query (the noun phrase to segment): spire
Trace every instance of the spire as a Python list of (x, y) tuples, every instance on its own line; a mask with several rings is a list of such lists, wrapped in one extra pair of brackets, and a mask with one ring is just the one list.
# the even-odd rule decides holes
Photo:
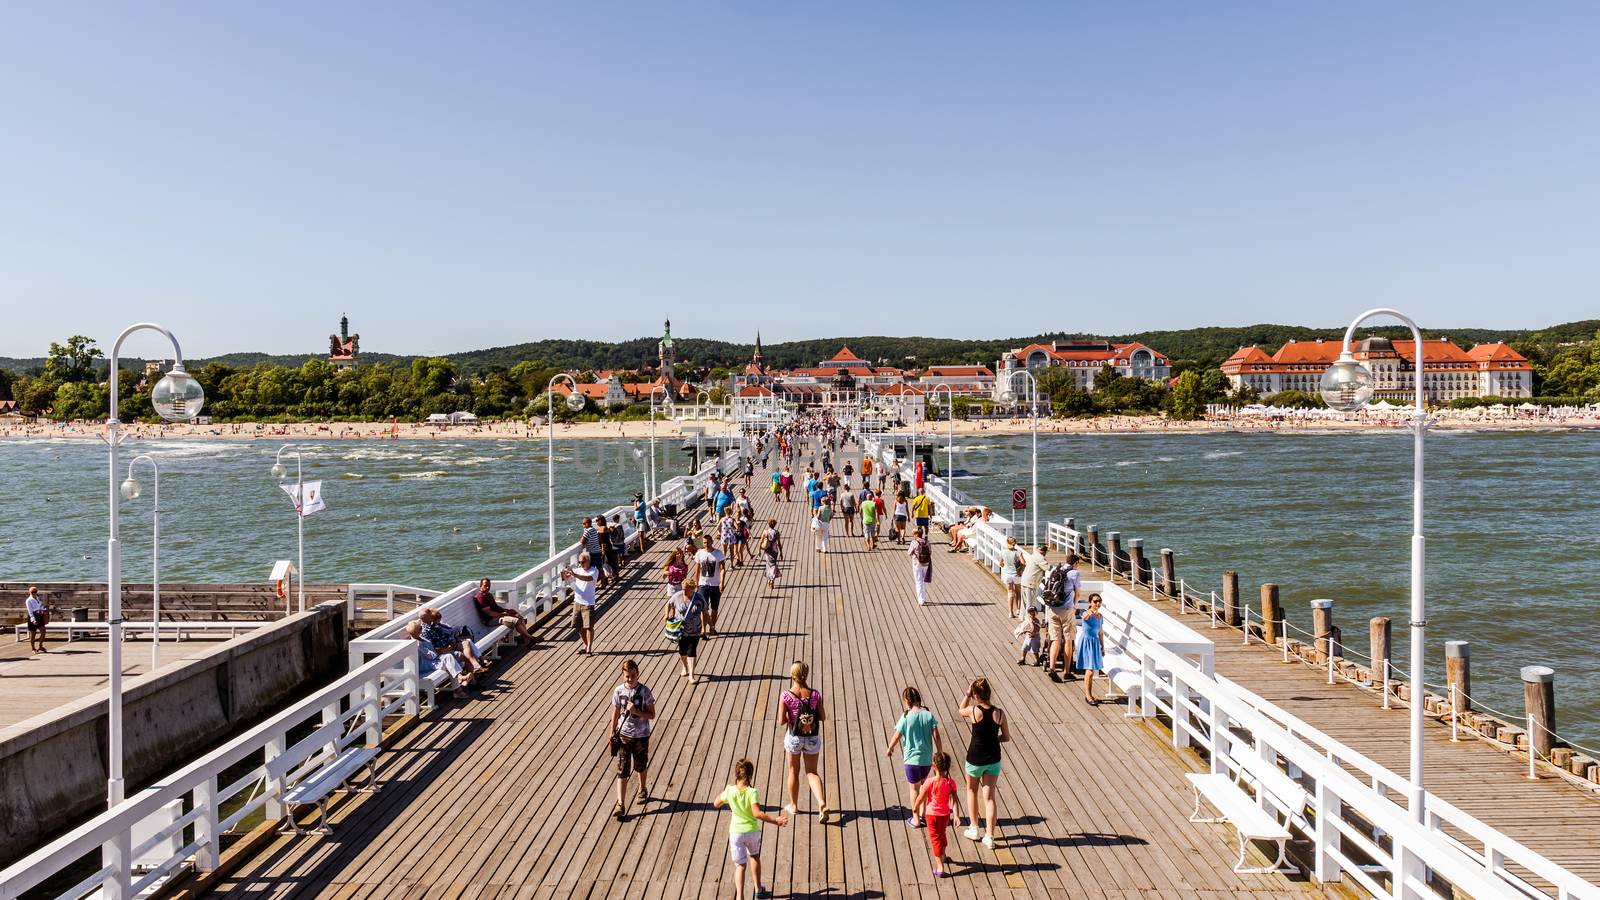
[(342, 313), (340, 321), (341, 337), (348, 341), (349, 335), (348, 320), (347, 315)]

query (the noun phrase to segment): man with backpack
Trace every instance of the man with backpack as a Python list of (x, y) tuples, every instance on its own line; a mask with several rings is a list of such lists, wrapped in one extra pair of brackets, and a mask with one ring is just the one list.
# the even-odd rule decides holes
[(927, 606), (927, 585), (931, 580), (931, 547), (925, 529), (918, 527), (914, 532), (914, 537), (908, 549), (908, 555), (912, 562), (912, 569), (916, 599), (919, 606)]
[(1080, 585), (1080, 576), (1076, 569), (1077, 555), (1069, 552), (1064, 563), (1052, 569), (1045, 577), (1040, 589), (1041, 599), (1045, 606), (1047, 631), (1051, 643), (1048, 666), (1051, 680), (1060, 683), (1063, 679), (1057, 667), (1064, 655), (1066, 679), (1072, 680), (1072, 641), (1075, 637), (1076, 601)]

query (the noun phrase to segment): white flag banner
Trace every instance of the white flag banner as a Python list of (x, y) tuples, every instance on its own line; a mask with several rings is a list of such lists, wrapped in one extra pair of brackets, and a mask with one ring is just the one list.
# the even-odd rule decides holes
[(326, 508), (324, 503), (320, 481), (304, 482), (305, 497), (303, 504), (299, 495), (299, 484), (284, 484), (280, 486), (290, 497), (302, 517), (309, 516)]

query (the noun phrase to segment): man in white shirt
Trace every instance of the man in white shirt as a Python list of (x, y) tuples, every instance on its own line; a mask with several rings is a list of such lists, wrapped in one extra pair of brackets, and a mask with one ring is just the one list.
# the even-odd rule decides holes
[(708, 638), (717, 634), (716, 625), (721, 595), (721, 579), (725, 555), (714, 547), (713, 539), (709, 534), (702, 537), (704, 547), (696, 553), (694, 557), (697, 569), (697, 590), (700, 594), (704, 603), (704, 627), (703, 636)]
[(578, 569), (564, 569), (561, 574), (562, 579), (568, 582), (573, 591), (572, 609), (573, 613), (573, 626), (579, 633), (582, 645), (576, 652), (580, 655), (592, 655), (593, 613), (596, 602), (596, 592), (598, 572), (594, 567), (590, 554), (586, 551), (580, 553)]

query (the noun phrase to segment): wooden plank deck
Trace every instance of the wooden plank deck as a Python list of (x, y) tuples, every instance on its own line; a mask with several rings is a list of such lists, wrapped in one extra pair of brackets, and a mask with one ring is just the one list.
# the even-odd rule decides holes
[[(105, 690), (109, 679), (108, 641), (102, 637), (86, 637), (68, 642), (63, 634), (51, 633), (45, 654), (30, 654), (28, 641), (15, 642), (12, 628), (0, 633), (0, 683), (7, 689), (0, 692), (0, 736), (11, 736), (13, 726), (21, 730), (28, 720), (52, 711), (65, 704)], [(161, 644), (163, 668), (207, 654), (229, 639), (229, 635), (188, 635), (179, 643), (172, 634), (163, 634)], [(151, 672), (151, 647), (146, 635), (124, 641), (122, 659), (124, 680)]]
[[(1425, 786), (1432, 793), (1590, 881), (1600, 883), (1600, 796), (1547, 773), (1539, 781), (1528, 780), (1526, 755), (1513, 756), (1467, 735), (1463, 724), (1461, 741), (1452, 743), (1448, 723), (1425, 718)], [(1408, 711), (1402, 704), (1385, 711), (1380, 696), (1341, 680), (1335, 685), (1327, 684), (1326, 671), (1295, 659), (1285, 665), (1280, 645), (1266, 646), (1256, 634), (1246, 647), (1240, 628), (1210, 628), (1210, 614), (1193, 611), (1181, 616), (1176, 602), (1161, 601), (1161, 609), (1216, 642), (1215, 670), (1403, 778), (1409, 773)], [(1444, 681), (1441, 660), (1431, 671), (1429, 682)], [(1400, 621), (1396, 619), (1396, 640), (1405, 640)], [(1310, 625), (1307, 611), (1296, 624), (1303, 628)], [(1104, 568), (1093, 570), (1093, 577), (1109, 578)], [(1134, 591), (1148, 598), (1148, 585)], [(1081, 568), (1087, 578), (1092, 569), (1085, 563)], [(1346, 634), (1355, 629), (1346, 621)]]
[[(807, 659), (828, 709), (821, 769), (834, 818), (824, 826), (804, 814), (783, 830), (765, 827), (763, 880), (780, 896), (915, 897), (1287, 897), (1319, 894), (1313, 886), (1276, 875), (1235, 875), (1231, 828), (1188, 823), (1192, 795), (1181, 774), (1193, 764), (1173, 754), (1147, 726), (1124, 718), (1120, 705), (1086, 706), (1077, 684), (1053, 684), (1035, 667), (1018, 668), (1011, 628), (994, 579), (965, 559), (936, 551), (931, 607), (915, 607), (905, 550), (895, 545), (868, 554), (860, 537), (834, 537), (832, 554), (815, 554), (801, 503), (772, 504), (757, 477), (757, 513), (778, 516), (789, 548), (782, 587), (769, 596), (758, 568), (732, 569), (725, 580), (721, 636), (702, 643), (701, 666), (709, 681), (692, 687), (675, 675), (676, 657), (660, 638), (661, 547), (630, 568), (624, 588), (603, 598), (593, 659), (575, 656), (568, 628), (546, 627), (541, 645), (501, 663), (492, 689), (432, 716), (385, 755), (380, 791), (336, 808), (332, 837), (278, 838), (217, 887), (227, 895), (466, 898), (618, 897), (685, 898), (731, 896), (733, 870), (727, 859), (727, 814), (710, 808), (737, 757), (750, 757), (768, 810), (784, 802), (781, 734), (774, 711), (792, 660)], [(952, 879), (932, 879), (925, 832), (906, 827), (900, 759), (883, 753), (905, 684), (918, 686), (959, 759), (967, 737), (955, 710), (967, 681), (986, 674), (1013, 726), (998, 798), (1002, 838), (993, 851), (954, 835)], [(659, 701), (650, 762), (653, 800), (620, 823), (609, 819), (612, 763), (605, 751), (609, 696), (624, 658), (637, 658)], [(815, 810), (802, 783), (800, 810)]]

